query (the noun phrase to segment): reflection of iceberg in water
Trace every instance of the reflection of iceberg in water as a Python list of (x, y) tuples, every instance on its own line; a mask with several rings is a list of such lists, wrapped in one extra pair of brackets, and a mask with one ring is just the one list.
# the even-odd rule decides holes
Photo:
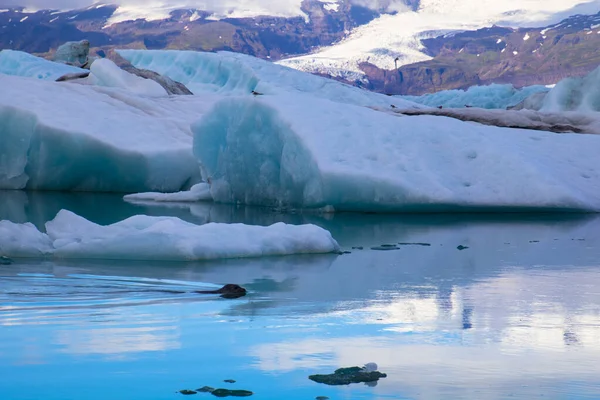
[(388, 375), (385, 384), (378, 387), (377, 393), (383, 397), (406, 390), (409, 397), (418, 393), (418, 398), (471, 397), (474, 390), (481, 392), (481, 398), (503, 398), (508, 395), (536, 396), (555, 386), (561, 387), (576, 379), (581, 386), (576, 393), (587, 393), (593, 397), (600, 395), (598, 382), (600, 349), (600, 294), (597, 290), (600, 284), (600, 275), (595, 268), (549, 271), (540, 269), (531, 271), (506, 271), (498, 276), (454, 287), (449, 302), (441, 302), (434, 290), (427, 295), (416, 288), (402, 288), (393, 293), (381, 294), (363, 307), (305, 317), (304, 324), (321, 328), (310, 333), (313, 338), (298, 336), (285, 341), (254, 346), (250, 351), (260, 370), (275, 373), (304, 369), (321, 370), (325, 364), (332, 367), (358, 365), (365, 360), (375, 360)]

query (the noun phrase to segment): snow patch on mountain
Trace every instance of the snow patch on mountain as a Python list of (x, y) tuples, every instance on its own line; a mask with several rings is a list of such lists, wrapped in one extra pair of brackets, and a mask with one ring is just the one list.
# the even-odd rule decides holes
[(453, 32), (480, 29), (494, 24), (513, 27), (547, 26), (576, 13), (590, 14), (597, 12), (600, 7), (600, 0), (551, 0), (547, 1), (535, 0), (510, 0), (499, 2), (495, 0), (470, 1), (458, 0), (421, 0), (419, 8), (415, 11), (405, 10), (393, 15), (383, 15), (368, 24), (360, 26), (353, 30), (347, 38), (331, 46), (320, 49), (314, 53), (279, 61), (280, 64), (308, 72), (323, 73), (338, 77), (352, 75), (355, 79), (365, 78), (360, 68), (360, 63), (371, 63), (381, 68), (390, 70), (401, 66), (431, 59), (420, 40)]

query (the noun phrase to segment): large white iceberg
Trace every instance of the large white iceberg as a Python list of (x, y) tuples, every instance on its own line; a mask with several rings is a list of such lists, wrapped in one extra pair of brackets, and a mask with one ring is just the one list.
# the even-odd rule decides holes
[(0, 53), (0, 73), (3, 74), (34, 78), (44, 80), (50, 80), (54, 81), (63, 75), (81, 73), (86, 71), (83, 69), (56, 62), (49, 61), (24, 52), (9, 50), (2, 50)]
[(557, 210), (577, 210), (600, 211), (600, 159), (597, 155), (600, 139), (599, 135), (563, 134), (483, 126), (444, 117), (422, 116), (402, 117), (364, 107), (348, 105), (297, 95), (265, 96), (259, 99), (233, 98), (222, 100), (194, 126), (194, 152), (202, 166), (204, 178), (211, 181), (211, 192), (215, 201), (289, 207), (333, 207), (337, 210), (366, 211)]
[(0, 189), (23, 189), (76, 190), (128, 192), (153, 191), (175, 191), (184, 189), (200, 180), (197, 162), (192, 153), (192, 138), (190, 124), (201, 116), (215, 100), (214, 95), (153, 98), (137, 95), (125, 89), (43, 81), (0, 74)]
[(473, 86), (465, 90), (446, 90), (420, 96), (402, 96), (402, 98), (421, 104), (433, 107), (456, 108), (475, 107), (487, 109), (505, 109), (518, 104), (535, 93), (544, 93), (550, 91), (547, 87), (539, 85), (526, 87), (518, 89), (509, 84), (493, 84), (486, 86)]
[(137, 260), (202, 260), (224, 258), (238, 258), (313, 253), (329, 253), (339, 251), (339, 246), (328, 231), (314, 225), (292, 225), (277, 223), (270, 226), (255, 226), (240, 224), (225, 224), (211, 223), (203, 225), (195, 225), (173, 217), (154, 217), (138, 215), (108, 226), (97, 225), (69, 211), (61, 210), (53, 220), (46, 223), (46, 234), (40, 232), (31, 224), (18, 224), (7, 221), (0, 221), (0, 254), (13, 257), (38, 257), (44, 255), (65, 258), (120, 259)]
[(169, 50), (119, 50), (118, 53), (138, 68), (151, 70), (184, 84), (195, 94), (214, 92), (224, 95), (249, 95), (253, 91), (265, 94), (288, 93), (308, 94), (340, 103), (370, 106), (389, 107), (393, 104), (397, 107), (407, 108), (420, 107), (414, 103), (397, 97), (390, 97), (354, 87), (321, 77), (306, 73), (243, 54), (224, 52), (213, 53)]

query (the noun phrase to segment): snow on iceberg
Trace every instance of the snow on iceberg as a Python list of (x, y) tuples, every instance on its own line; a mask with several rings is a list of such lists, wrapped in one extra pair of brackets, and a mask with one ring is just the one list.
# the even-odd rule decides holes
[(124, 200), (133, 202), (140, 201), (169, 202), (189, 202), (212, 201), (212, 197), (210, 193), (210, 186), (206, 183), (200, 183), (191, 187), (189, 191), (183, 191), (172, 193), (149, 192), (132, 194), (124, 196)]
[(580, 78), (573, 77), (564, 79), (557, 84), (545, 97), (542, 107), (540, 111), (547, 112), (574, 111), (585, 112), (600, 111), (600, 67), (599, 67), (587, 75)]
[(201, 180), (197, 162), (192, 153), (192, 135), (190, 127), (215, 100), (211, 97), (184, 96), (173, 98), (147, 98), (134, 95), (125, 90), (67, 83), (57, 83), (4, 75), (0, 75), (0, 185), (0, 189), (20, 189), (75, 190), (126, 192), (159, 191), (171, 192), (184, 189)]
[(173, 217), (153, 217), (138, 215), (108, 226), (97, 225), (69, 211), (61, 210), (53, 220), (46, 223), (47, 235), (40, 232), (31, 224), (17, 224), (7, 221), (0, 221), (0, 254), (15, 257), (36, 257), (45, 254), (63, 258), (121, 259), (136, 260), (205, 260), (209, 259), (254, 257), (312, 253), (329, 253), (339, 251), (339, 246), (328, 231), (314, 225), (289, 225), (282, 223), (277, 223), (270, 226), (253, 226), (241, 224), (225, 224), (211, 223), (203, 225), (195, 225)]
[(600, 135), (560, 134), (483, 126), (444, 117), (424, 116), (402, 117), (364, 107), (340, 104), (307, 96), (264, 96), (259, 99), (235, 98), (224, 99), (194, 125), (194, 152), (200, 162), (204, 179), (211, 182), (211, 193), (215, 201), (290, 207), (319, 207), (332, 206), (337, 210), (360, 211), (443, 211), (587, 210), (600, 211), (600, 160), (597, 156)]
[(68, 74), (81, 73), (86, 70), (64, 64), (50, 61), (37, 57), (25, 52), (10, 50), (2, 50), (0, 53), (0, 73), (8, 75), (27, 77), (54, 81), (60, 77)]
[(253, 91), (266, 94), (271, 94), (295, 92), (308, 94), (342, 103), (369, 106), (388, 107), (392, 104), (404, 108), (421, 107), (414, 103), (397, 97), (391, 97), (371, 92), (321, 77), (306, 73), (243, 54), (224, 52), (215, 53), (168, 50), (119, 50), (118, 53), (136, 67), (151, 70), (184, 84), (195, 94), (207, 92), (215, 92), (225, 95), (249, 95)]
[(98, 59), (93, 62), (90, 69), (91, 73), (88, 79), (89, 83), (100, 86), (113, 87), (125, 89), (134, 94), (152, 97), (162, 97), (167, 96), (166, 90), (159, 84), (153, 80), (139, 77), (123, 70), (110, 60), (106, 59)]
[(505, 109), (509, 107), (517, 105), (530, 96), (536, 93), (544, 93), (550, 90), (544, 86), (531, 86), (518, 89), (509, 84), (492, 84), (487, 86), (473, 86), (466, 90), (447, 90), (420, 96), (400, 96), (404, 99), (428, 106), (434, 107), (455, 108), (475, 107), (487, 109)]

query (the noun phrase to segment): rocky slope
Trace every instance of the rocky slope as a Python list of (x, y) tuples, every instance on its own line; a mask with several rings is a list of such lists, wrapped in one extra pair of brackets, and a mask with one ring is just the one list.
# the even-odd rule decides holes
[(553, 84), (568, 76), (583, 76), (600, 65), (600, 13), (592, 16), (573, 16), (553, 26), (533, 29), (514, 29), (495, 27), (424, 40), (423, 42), (433, 59), (419, 63), (403, 66), (395, 70), (384, 70), (367, 63), (361, 64), (361, 68), (370, 80), (365, 86), (369, 89), (388, 93), (415, 95), (449, 89), (463, 89), (473, 85), (483, 85), (493, 83), (511, 83), (516, 86), (523, 86), (537, 84)]

